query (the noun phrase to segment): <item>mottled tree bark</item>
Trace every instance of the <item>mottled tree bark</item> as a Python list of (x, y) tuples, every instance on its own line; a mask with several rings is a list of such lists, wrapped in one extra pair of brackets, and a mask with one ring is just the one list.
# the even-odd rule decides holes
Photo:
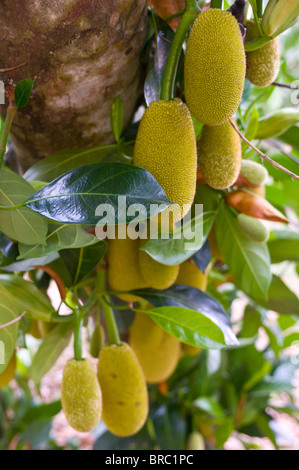
[[(113, 98), (118, 95), (122, 98), (124, 105), (124, 121), (126, 125), (131, 118), (140, 88), (140, 54), (145, 36), (147, 12), (147, 0), (0, 0), (0, 70), (19, 65), (23, 66), (0, 74), (0, 79), (7, 84), (15, 84), (20, 80), (26, 78), (35, 79), (34, 91), (27, 107), (17, 113), (12, 130), (12, 138), (19, 161), (23, 170), (28, 168), (37, 160), (61, 150), (98, 145), (111, 142), (113, 138), (110, 126), (110, 109)], [(1, 115), (5, 116), (5, 106), (1, 106)]]

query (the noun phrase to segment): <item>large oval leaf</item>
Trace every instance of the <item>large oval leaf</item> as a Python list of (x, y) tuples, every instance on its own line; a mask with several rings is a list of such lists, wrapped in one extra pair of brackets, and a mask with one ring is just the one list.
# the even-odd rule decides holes
[[(80, 167), (61, 176), (43, 188), (26, 201), (26, 205), (35, 211), (49, 218), (61, 223), (72, 223), (97, 225), (103, 216), (96, 215), (97, 206), (110, 204), (112, 216), (115, 211), (116, 222), (118, 217), (124, 223), (128, 223), (133, 220), (143, 220), (162, 211), (159, 205), (164, 204), (164, 208), (172, 203), (167, 198), (163, 189), (151, 174), (145, 169), (125, 163), (116, 162)], [(127, 214), (128, 207), (140, 203), (145, 209), (147, 215), (141, 214), (137, 217)], [(119, 199), (122, 195), (126, 197), (124, 203), (119, 205)], [(150, 205), (156, 205), (155, 209), (150, 212)]]
[(272, 262), (275, 263), (280, 263), (286, 261), (286, 260), (299, 262), (299, 233), (288, 231), (276, 231), (272, 233), (271, 238), (268, 244), (269, 249)]
[(253, 296), (253, 300), (258, 304), (269, 310), (271, 310), (281, 314), (294, 314), (299, 315), (299, 300), (297, 296), (289, 289), (279, 277), (273, 276), (269, 291), (267, 300)]
[[(12, 355), (14, 351), (17, 339), (18, 333), (18, 328), (19, 322), (15, 322), (15, 323), (0, 329), (0, 374), (5, 370)], [(17, 318), (24, 311), (21, 306), (15, 303), (13, 295), (9, 293), (0, 282), (0, 307), (1, 311), (0, 320), (0, 326), (4, 326)]]

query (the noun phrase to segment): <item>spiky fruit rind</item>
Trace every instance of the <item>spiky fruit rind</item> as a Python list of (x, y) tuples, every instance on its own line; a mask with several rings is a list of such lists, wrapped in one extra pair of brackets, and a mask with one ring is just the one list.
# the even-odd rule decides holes
[(14, 352), (4, 371), (0, 374), (0, 388), (1, 388), (9, 384), (9, 383), (14, 377), (16, 369), (16, 353)]
[[(110, 239), (108, 245), (107, 259), (108, 263), (107, 276), (110, 289), (116, 291), (128, 291), (136, 289), (141, 289), (149, 286), (143, 278), (141, 272), (139, 264), (139, 240), (133, 240), (128, 237), (125, 239)], [(119, 294), (118, 297), (123, 300), (130, 302), (139, 300), (138, 297), (131, 294)]]
[(89, 360), (85, 359), (79, 361), (72, 359), (66, 363), (63, 373), (61, 392), (61, 398), (62, 408), (68, 422), (73, 429), (82, 432), (89, 432), (97, 425), (101, 418), (102, 402), (101, 390), (95, 373)]
[(176, 367), (180, 357), (181, 347), (180, 343), (177, 339), (170, 335), (161, 328), (146, 314), (137, 313), (133, 323), (130, 328), (129, 337), (129, 342), (137, 357), (141, 365), (147, 382), (153, 384), (160, 383), (167, 380), (172, 374)]
[(267, 241), (269, 237), (269, 231), (261, 221), (255, 218), (249, 216), (245, 214), (239, 214), (237, 217), (237, 223), (240, 230), (246, 237), (253, 241), (263, 243)]
[[(148, 254), (145, 251), (139, 250), (139, 264), (141, 272), (143, 278), (146, 282), (151, 288), (159, 290), (163, 290), (168, 288), (174, 284), (178, 275), (179, 269), (179, 265), (171, 266), (167, 266), (157, 262)], [(140, 249), (148, 241), (146, 240), (140, 240)]]
[(258, 186), (264, 185), (268, 177), (268, 172), (266, 168), (262, 165), (256, 162), (248, 160), (242, 160), (241, 171), (240, 170), (241, 175), (245, 177), (251, 184)]
[(132, 435), (138, 432), (142, 427), (147, 419), (148, 411), (148, 396), (146, 383), (143, 372), (134, 352), (128, 344), (124, 343), (120, 345), (112, 345), (104, 346), (100, 352), (98, 366), (98, 378), (102, 390), (103, 400), (103, 420), (110, 432), (118, 436), (124, 437)]
[(241, 169), (242, 157), (242, 151), (240, 137), (229, 121), (217, 127), (203, 126), (202, 135), (199, 145), (199, 163), (202, 174), (207, 184), (213, 188), (221, 190), (229, 188), (234, 184), (238, 177)]
[(198, 15), (193, 24), (187, 44), (184, 69), (184, 78), (186, 102), (191, 112), (198, 120), (207, 125), (213, 126), (222, 124), (235, 114), (240, 103), (245, 83), (246, 63), (243, 40), (237, 20), (231, 13), (216, 9), (209, 9)]
[(189, 211), (184, 205), (190, 207), (194, 199), (196, 187), (197, 156), (196, 149), (196, 139), (191, 115), (186, 105), (177, 98), (171, 101), (163, 100), (152, 102), (145, 112), (141, 120), (134, 149), (134, 164), (148, 170), (163, 188), (169, 200), (179, 206), (175, 208), (174, 221), (180, 220)]
[(194, 262), (187, 260), (180, 265), (179, 273), (175, 284), (181, 284), (189, 286), (194, 287), (200, 290), (205, 291), (207, 286), (208, 276), (208, 272), (202, 273), (200, 269), (196, 266)]
[[(247, 68), (246, 75), (251, 83), (258, 87), (266, 87), (270, 85), (274, 82), (278, 75), (280, 67), (280, 50), (279, 39), (275, 38), (264, 46), (256, 50), (248, 52), (246, 53), (247, 61)], [(253, 20), (247, 21), (246, 42), (252, 41), (259, 37), (259, 32), (255, 21)]]

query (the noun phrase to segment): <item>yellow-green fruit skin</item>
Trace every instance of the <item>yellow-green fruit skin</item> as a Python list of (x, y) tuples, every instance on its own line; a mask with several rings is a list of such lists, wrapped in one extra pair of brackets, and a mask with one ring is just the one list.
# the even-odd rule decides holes
[(62, 408), (68, 422), (73, 429), (82, 432), (89, 432), (97, 425), (101, 418), (102, 404), (102, 396), (100, 387), (98, 382), (97, 377), (89, 360), (85, 359), (78, 361), (71, 359), (66, 364), (64, 368), (63, 373), (61, 392), (61, 398)]
[[(128, 291), (136, 289), (141, 289), (149, 286), (143, 278), (141, 272), (139, 264), (139, 240), (133, 240), (127, 237), (126, 239), (109, 239), (107, 257), (108, 265), (107, 274), (108, 282), (111, 290), (118, 291)], [(139, 300), (137, 297), (131, 294), (121, 294), (117, 296), (123, 300), (130, 302)]]
[(185, 447), (185, 450), (205, 450), (205, 442), (203, 436), (198, 432), (193, 432), (189, 434)]
[(194, 357), (200, 354), (202, 350), (202, 348), (200, 348), (190, 345), (183, 343), (182, 344), (182, 353), (188, 356), (193, 357)]
[[(274, 82), (278, 75), (280, 67), (280, 50), (279, 39), (275, 38), (264, 46), (256, 50), (248, 52), (246, 53), (247, 61), (247, 68), (246, 75), (251, 83), (258, 87), (266, 87), (270, 85)], [(257, 26), (254, 20), (247, 21), (246, 42), (250, 42), (259, 37), (259, 34)]]
[(98, 364), (98, 377), (103, 397), (103, 411), (102, 418), (109, 431), (117, 436), (124, 437), (132, 435), (138, 432), (144, 424), (148, 415), (148, 396), (145, 378), (141, 367), (134, 352), (126, 342), (119, 345), (112, 345), (104, 346), (100, 352)]
[(234, 184), (238, 177), (241, 169), (242, 157), (242, 150), (239, 136), (229, 121), (220, 126), (214, 127), (204, 126), (199, 144), (199, 163), (202, 174), (207, 184), (215, 189), (222, 190), (229, 188)]
[[(179, 265), (171, 266), (167, 266), (157, 262), (149, 255), (145, 251), (139, 250), (139, 264), (142, 276), (147, 283), (148, 283), (150, 287), (159, 290), (163, 290), (168, 288), (174, 284), (178, 275), (179, 269)], [(140, 248), (148, 241), (146, 240), (140, 240)]]
[(184, 70), (185, 98), (190, 111), (198, 120), (207, 125), (214, 126), (222, 124), (234, 115), (240, 103), (244, 87), (246, 70), (246, 61), (243, 41), (238, 22), (232, 14), (218, 9), (209, 9), (198, 15), (193, 24), (187, 44), (186, 50)]
[(4, 371), (0, 374), (0, 388), (1, 388), (9, 384), (10, 381), (14, 378), (16, 367), (16, 353), (14, 352), (7, 366)]
[(260, 220), (246, 215), (247, 214), (239, 214), (237, 218), (237, 223), (240, 230), (243, 234), (245, 236), (251, 240), (256, 242), (263, 243), (267, 241), (269, 237), (269, 232), (267, 228), (263, 224)]
[(207, 286), (208, 276), (208, 270), (203, 274), (198, 267), (191, 261), (188, 260), (180, 265), (179, 273), (176, 282), (178, 284), (182, 284), (188, 286), (194, 287), (200, 290), (205, 291)]
[(243, 176), (252, 184), (258, 186), (264, 185), (268, 177), (268, 172), (266, 168), (262, 165), (256, 162), (248, 160), (242, 160), (241, 172), (240, 172), (242, 176)]
[(134, 149), (134, 164), (148, 170), (155, 178), (164, 190), (168, 199), (173, 203), (178, 205), (173, 218), (175, 222), (181, 219), (189, 210), (187, 206), (191, 206), (194, 199), (196, 188), (197, 155), (196, 148), (196, 138), (190, 113), (186, 105), (177, 98), (171, 101), (163, 100), (152, 102), (146, 110), (141, 120)]
[(180, 358), (181, 348), (180, 342), (161, 328), (146, 314), (137, 313), (133, 323), (130, 328), (129, 335), (129, 342), (137, 357), (141, 365), (147, 382), (153, 384), (158, 384), (168, 379), (174, 371)]

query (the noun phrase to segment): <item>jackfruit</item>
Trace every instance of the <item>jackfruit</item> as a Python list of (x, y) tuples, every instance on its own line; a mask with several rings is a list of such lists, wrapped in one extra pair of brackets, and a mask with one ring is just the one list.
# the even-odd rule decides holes
[[(258, 87), (266, 87), (272, 84), (277, 77), (280, 69), (280, 47), (278, 38), (276, 38), (257, 50), (247, 52), (247, 67), (246, 76), (252, 84)], [(246, 27), (247, 28), (246, 35), (246, 42), (253, 41), (259, 37), (259, 32), (255, 20), (248, 20)]]
[(102, 396), (99, 384), (95, 373), (89, 360), (85, 359), (79, 361), (72, 359), (66, 363), (63, 373), (61, 392), (61, 398), (62, 408), (68, 422), (73, 429), (82, 432), (88, 432), (96, 426), (100, 420), (102, 408)]
[(188, 356), (194, 357), (200, 354), (202, 350), (202, 348), (200, 348), (184, 343), (182, 343), (182, 353)]
[[(115, 291), (128, 291), (136, 289), (141, 289), (149, 286), (143, 278), (139, 264), (139, 240), (133, 240), (128, 237), (124, 239), (110, 239), (108, 243), (107, 261), (108, 261), (107, 277), (110, 288)], [(139, 298), (130, 294), (121, 294), (117, 295), (120, 299), (130, 302), (137, 301), (140, 299)]]
[[(141, 272), (143, 278), (150, 287), (159, 290), (163, 290), (168, 288), (173, 285), (178, 275), (179, 269), (179, 265), (171, 266), (167, 266), (160, 263), (156, 261), (149, 255), (144, 251), (139, 250), (139, 264)], [(147, 240), (140, 240), (140, 247), (144, 246), (147, 242)]]
[(16, 369), (16, 353), (14, 352), (4, 371), (0, 374), (0, 388), (1, 388), (9, 384), (9, 383), (14, 377)]
[[(187, 107), (181, 100), (176, 98), (172, 101), (158, 101), (152, 102), (145, 112), (141, 120), (134, 149), (134, 164), (148, 170), (155, 178), (164, 190), (168, 199), (179, 206), (170, 206), (174, 211), (172, 221), (176, 222), (186, 215), (190, 208), (194, 199), (196, 188), (197, 155), (196, 148), (196, 138), (191, 116)], [(170, 208), (165, 210), (169, 212)]]
[(203, 437), (199, 432), (195, 432), (190, 433), (187, 439), (185, 446), (185, 450), (205, 450), (205, 442)]
[(242, 152), (240, 138), (238, 134), (228, 120), (226, 123), (216, 127), (212, 127), (204, 126), (199, 144), (199, 165), (204, 178), (207, 184), (213, 188), (218, 189), (226, 189), (232, 186), (236, 181), (240, 173), (242, 160)]
[(246, 237), (253, 241), (263, 243), (267, 241), (269, 237), (269, 232), (268, 230), (261, 221), (255, 218), (249, 216), (245, 214), (239, 214), (237, 217), (237, 223), (240, 230)]
[(118, 436), (123, 437), (129, 436), (138, 432), (142, 427), (147, 419), (148, 411), (148, 396), (146, 383), (142, 369), (131, 347), (126, 342), (119, 345), (108, 345), (103, 347), (99, 355), (98, 368), (98, 378), (103, 396), (103, 420), (110, 432)]
[(266, 168), (262, 165), (256, 162), (248, 160), (242, 160), (241, 169), (240, 174), (246, 178), (248, 182), (256, 186), (259, 186), (264, 185), (268, 177), (268, 172)]
[(156, 324), (148, 315), (141, 313), (137, 313), (129, 331), (129, 342), (139, 361), (143, 370), (147, 382), (153, 384), (158, 384), (168, 379), (174, 371), (179, 361), (181, 349), (180, 341), (169, 334)]
[(202, 273), (200, 269), (196, 266), (194, 262), (190, 260), (187, 260), (180, 265), (179, 273), (175, 284), (182, 284), (188, 286), (194, 287), (200, 290), (205, 291), (207, 286), (208, 277), (208, 273), (209, 269), (207, 268), (205, 273)]
[(198, 15), (192, 26), (186, 49), (184, 72), (185, 96), (187, 105), (194, 116), (204, 124), (211, 126), (221, 125), (235, 114), (240, 104), (245, 83), (246, 63), (244, 45), (239, 25), (235, 17), (229, 12), (216, 9), (208, 9)]
[(89, 348), (90, 355), (95, 358), (98, 358), (101, 349), (105, 340), (105, 334), (104, 330), (102, 326), (98, 324), (96, 324), (94, 328), (94, 330), (91, 337)]

